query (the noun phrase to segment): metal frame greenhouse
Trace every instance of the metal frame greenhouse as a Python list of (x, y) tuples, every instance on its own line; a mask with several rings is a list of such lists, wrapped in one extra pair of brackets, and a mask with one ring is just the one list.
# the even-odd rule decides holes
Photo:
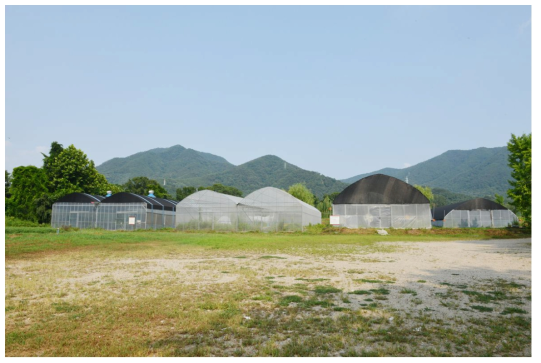
[[(62, 198), (58, 202), (53, 204), (51, 223), (52, 227), (57, 228), (68, 226), (80, 228), (101, 228), (109, 230), (124, 230), (153, 229), (169, 227), (175, 228), (176, 202), (160, 198), (145, 196), (122, 192), (109, 197), (93, 196), (82, 193), (73, 193)], [(85, 195), (87, 202), (83, 202)]]
[(237, 206), (242, 200), (242, 198), (224, 194), (208, 190), (202, 190), (190, 195), (177, 204), (176, 213), (176, 228), (182, 230), (216, 230), (231, 231), (244, 230), (238, 214), (239, 210)]
[(303, 231), (305, 226), (319, 224), (321, 223), (321, 212), (314, 207), (294, 197), (285, 191), (272, 187), (265, 187), (251, 193), (244, 198), (240, 207), (251, 222), (255, 229), (263, 231)]
[(450, 228), (470, 228), (483, 227), (502, 228), (518, 223), (518, 218), (514, 213), (505, 207), (493, 201), (481, 198), (474, 199), (445, 206), (434, 209), (434, 216), (433, 225), (436, 226)]
[(350, 185), (333, 200), (333, 215), (339, 216), (339, 226), (350, 228), (395, 228), (399, 229), (408, 228), (431, 228), (431, 214), (429, 200), (418, 190), (412, 186), (396, 178), (381, 174), (376, 174), (364, 178)]
[(59, 199), (52, 207), (51, 226), (55, 228), (59, 228), (65, 226), (69, 226), (79, 228), (94, 228), (96, 225), (97, 207), (104, 197), (82, 193), (71, 193)]
[(286, 192), (272, 187), (266, 187), (258, 190), (243, 198), (223, 194), (207, 190), (197, 192), (187, 197), (177, 204), (177, 215), (176, 219), (177, 229), (186, 230), (199, 230), (203, 229), (229, 231), (250, 231), (254, 230), (267, 231), (302, 231), (305, 225), (321, 223), (321, 213), (315, 208), (297, 199)]

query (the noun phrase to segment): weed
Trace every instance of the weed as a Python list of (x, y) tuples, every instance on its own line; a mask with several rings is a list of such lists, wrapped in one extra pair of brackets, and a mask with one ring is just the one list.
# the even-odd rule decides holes
[(317, 294), (329, 294), (341, 292), (343, 290), (330, 286), (316, 286), (315, 290), (313, 291)]

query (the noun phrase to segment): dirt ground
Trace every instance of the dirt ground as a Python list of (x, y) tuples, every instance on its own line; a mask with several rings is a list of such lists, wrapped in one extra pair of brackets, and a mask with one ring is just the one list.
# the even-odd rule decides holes
[[(501, 318), (509, 307), (520, 309), (524, 318), (531, 318), (531, 239), (503, 239), (499, 240), (440, 242), (379, 242), (379, 250), (359, 250), (354, 254), (334, 255), (280, 254), (269, 256), (247, 253), (240, 256), (223, 252), (210, 256), (172, 254), (158, 258), (146, 258), (142, 256), (121, 259), (104, 257), (82, 267), (77, 260), (57, 260), (53, 257), (43, 260), (6, 260), (6, 299), (18, 299), (18, 290), (30, 291), (35, 283), (35, 296), (25, 296), (26, 300), (38, 301), (40, 290), (49, 289), (62, 292), (62, 299), (81, 299), (86, 292), (80, 287), (91, 286), (96, 291), (102, 286), (106, 288), (114, 281), (137, 295), (137, 289), (145, 280), (156, 281), (157, 277), (182, 278), (182, 284), (196, 291), (212, 284), (238, 286), (249, 273), (251, 279), (265, 280), (277, 286), (294, 286), (302, 282), (312, 286), (323, 285), (342, 290), (341, 297), (335, 296), (333, 315), (340, 316), (340, 307), (355, 311), (365, 308), (367, 297), (374, 297), (383, 309), (405, 317), (418, 314), (429, 314), (432, 319), (475, 319), (488, 317)], [(388, 290), (382, 295), (366, 295), (361, 291), (373, 291), (378, 289)], [(531, 356), (531, 346), (527, 346), (519, 355)], [(409, 329), (418, 329), (413, 318)], [(51, 281), (47, 282), (47, 270), (51, 270)], [(487, 309), (480, 313), (476, 304)], [(11, 284), (12, 277), (20, 282)], [(503, 296), (499, 301), (493, 296)]]

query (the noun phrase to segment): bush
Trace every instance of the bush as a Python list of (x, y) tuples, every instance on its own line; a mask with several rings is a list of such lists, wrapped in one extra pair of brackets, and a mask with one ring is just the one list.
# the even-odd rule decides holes
[(14, 217), (10, 216), (6, 216), (5, 223), (5, 227), (33, 227), (50, 228), (50, 224), (41, 224), (36, 222), (24, 220)]
[(5, 230), (5, 234), (14, 234), (35, 233), (55, 233), (58, 231), (55, 229), (50, 227), (46, 228), (38, 227), (6, 227)]

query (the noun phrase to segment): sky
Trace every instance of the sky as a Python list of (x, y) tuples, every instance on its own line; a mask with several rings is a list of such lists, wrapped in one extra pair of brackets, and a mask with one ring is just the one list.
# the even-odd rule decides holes
[(176, 6), (168, 7), (76, 6), (6, 6), (5, 11), (5, 167), (9, 171), (20, 165), (42, 165), (42, 152), (47, 153), (53, 141), (81, 149), (98, 165), (114, 157), (125, 157), (138, 152), (177, 145), (218, 155), (237, 165), (265, 155), (275, 155), (299, 167), (341, 179), (388, 167), (405, 168), (449, 151), (505, 146), (512, 134), (531, 133), (531, 6), (430, 6), (264, 7)]

